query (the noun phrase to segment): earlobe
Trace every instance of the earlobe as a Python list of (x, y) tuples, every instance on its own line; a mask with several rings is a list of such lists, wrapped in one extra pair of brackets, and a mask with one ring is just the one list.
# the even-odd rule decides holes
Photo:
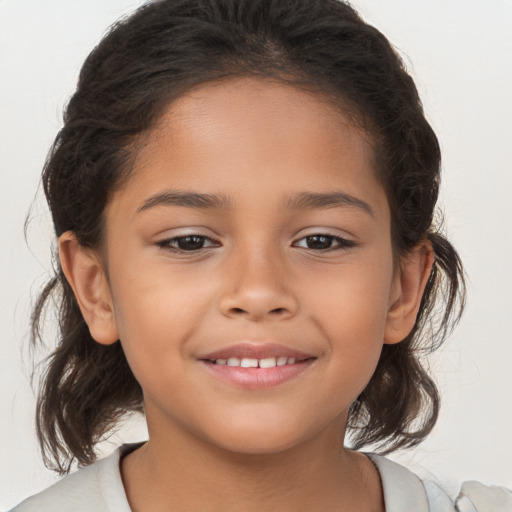
[(435, 258), (431, 243), (427, 240), (423, 240), (401, 259), (400, 269), (395, 284), (389, 307), (384, 340), (385, 345), (398, 343), (405, 339), (414, 327), (425, 288), (431, 273)]
[(98, 343), (108, 345), (118, 340), (118, 334), (110, 288), (100, 259), (96, 252), (80, 245), (74, 233), (69, 231), (62, 234), (59, 238), (59, 255), (62, 269), (72, 289), (83, 316), (89, 328), (91, 335)]

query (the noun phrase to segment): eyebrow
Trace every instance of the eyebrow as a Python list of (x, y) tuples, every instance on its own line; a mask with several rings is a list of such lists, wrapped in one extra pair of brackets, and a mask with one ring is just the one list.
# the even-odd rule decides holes
[[(232, 201), (229, 196), (222, 194), (216, 195), (182, 191), (176, 190), (166, 190), (166, 191), (156, 194), (144, 201), (137, 211), (139, 213), (160, 206), (173, 206), (186, 207), (196, 209), (229, 209), (232, 205)], [(323, 193), (303, 192), (293, 195), (285, 196), (285, 208), (291, 210), (311, 210), (325, 208), (348, 207), (356, 208), (374, 216), (373, 211), (369, 204), (364, 201), (344, 192), (338, 191)]]
[(292, 210), (304, 210), (325, 208), (346, 207), (352, 207), (364, 211), (374, 217), (373, 211), (368, 203), (344, 192), (338, 191), (332, 191), (334, 192), (322, 193), (303, 192), (287, 198), (286, 204), (286, 208)]

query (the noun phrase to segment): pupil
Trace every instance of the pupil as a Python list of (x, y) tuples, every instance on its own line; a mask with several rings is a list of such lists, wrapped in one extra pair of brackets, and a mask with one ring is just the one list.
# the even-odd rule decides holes
[[(180, 249), (185, 250), (189, 250), (200, 249), (202, 244), (202, 237), (196, 236), (187, 236), (179, 239), (178, 246), (179, 244)], [(190, 243), (188, 242), (193, 241)]]
[[(317, 236), (313, 236), (307, 237), (309, 243), (313, 242), (312, 243), (313, 247), (311, 248), (321, 248), (319, 249), (325, 248), (323, 249), (331, 247), (329, 242), (326, 246), (326, 242), (330, 240), (330, 237), (315, 235)], [(320, 241), (320, 243), (317, 242)]]

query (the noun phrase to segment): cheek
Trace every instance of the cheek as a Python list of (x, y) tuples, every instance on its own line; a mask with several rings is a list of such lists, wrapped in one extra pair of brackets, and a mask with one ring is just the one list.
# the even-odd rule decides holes
[(161, 337), (165, 338), (176, 333), (184, 333), (195, 325), (202, 314), (211, 291), (208, 287), (209, 280), (205, 279), (193, 272), (182, 268), (178, 272), (163, 259), (148, 258), (143, 255), (136, 258), (132, 265), (121, 261), (113, 262), (112, 289), (119, 331), (125, 339), (134, 338), (146, 337), (146, 332), (160, 332), (160, 336), (152, 336), (155, 341)]
[(361, 266), (353, 265), (344, 272), (339, 272), (337, 277), (326, 282), (325, 292), (313, 302), (315, 314), (324, 333), (325, 339), (329, 341), (329, 349), (331, 353), (330, 380), (334, 385), (333, 389), (351, 388), (356, 396), (362, 391), (370, 379), (377, 365), (382, 349), (388, 313), (390, 292), (392, 281), (392, 259), (373, 258)]
[[(392, 259), (379, 256), (375, 257), (371, 254), (365, 258), (355, 259), (345, 266), (341, 266), (327, 274), (314, 276), (311, 285), (315, 291), (312, 297), (311, 306), (322, 318), (322, 322), (336, 330), (340, 330), (353, 333), (348, 337), (379, 332), (383, 329), (387, 316), (393, 279), (393, 272)], [(369, 339), (375, 339), (370, 334)]]
[[(204, 312), (204, 294), (193, 294), (193, 283), (184, 284), (187, 279), (182, 276), (173, 276), (168, 272), (154, 271), (146, 265), (144, 272), (130, 274), (121, 264), (116, 267), (116, 275), (112, 276), (112, 280), (115, 285), (112, 290), (117, 326), (122, 346), (133, 372), (143, 387), (155, 385), (158, 367), (165, 363), (165, 372), (171, 375), (174, 364), (185, 355), (186, 341), (197, 327)], [(151, 384), (152, 379), (155, 383)]]

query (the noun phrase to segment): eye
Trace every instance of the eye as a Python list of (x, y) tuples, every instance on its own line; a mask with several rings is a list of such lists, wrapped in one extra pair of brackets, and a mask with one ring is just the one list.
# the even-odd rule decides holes
[(218, 243), (217, 241), (209, 237), (201, 235), (192, 234), (183, 236), (166, 239), (157, 242), (156, 245), (161, 248), (174, 252), (196, 252), (208, 247), (203, 247), (204, 242), (207, 241), (213, 243), (214, 245)]
[[(194, 234), (170, 238), (159, 241), (155, 244), (160, 248), (174, 252), (180, 253), (191, 252), (197, 252), (209, 248), (204, 246), (204, 242), (209, 242), (211, 247), (218, 246), (219, 242), (210, 237)], [(306, 240), (306, 249), (325, 252), (334, 250), (347, 249), (356, 245), (353, 241), (344, 238), (339, 236), (326, 234), (313, 234), (303, 238), (299, 241)], [(333, 247), (333, 243), (337, 244)]]
[[(334, 250), (347, 249), (356, 245), (356, 243), (352, 241), (339, 236), (332, 235), (326, 234), (314, 234), (308, 236), (301, 239), (306, 241), (306, 248), (315, 250), (320, 251), (329, 251)], [(333, 241), (337, 244), (333, 248)]]

